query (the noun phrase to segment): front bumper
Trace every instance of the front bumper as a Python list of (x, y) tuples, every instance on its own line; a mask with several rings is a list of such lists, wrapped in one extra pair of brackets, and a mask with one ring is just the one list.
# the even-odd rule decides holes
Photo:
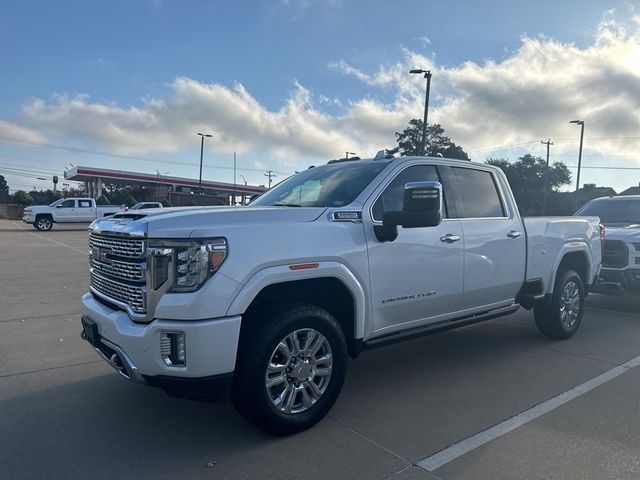
[(640, 295), (640, 269), (636, 268), (618, 269), (602, 268), (597, 283), (593, 286), (592, 291), (596, 293), (611, 294), (616, 294), (621, 295), (627, 293), (631, 293), (636, 295)]
[[(163, 388), (169, 395), (206, 400), (222, 400), (228, 394), (235, 365), (241, 320), (241, 316), (195, 321), (182, 321), (157, 319), (147, 324), (134, 323), (125, 312), (112, 309), (96, 300), (91, 293), (86, 293), (82, 298), (83, 338), (91, 343), (101, 356), (123, 376), (135, 382)], [(186, 365), (181, 367), (167, 366), (161, 356), (160, 339), (162, 331), (184, 332), (186, 349)], [(93, 332), (89, 327), (93, 323)]]
[(31, 214), (24, 213), (22, 218), (23, 222), (28, 223), (26, 224), (31, 224), (35, 223), (35, 214), (31, 213)]

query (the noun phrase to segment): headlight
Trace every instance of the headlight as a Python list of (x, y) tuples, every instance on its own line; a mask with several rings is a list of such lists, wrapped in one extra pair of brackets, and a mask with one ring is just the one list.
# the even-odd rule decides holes
[(206, 280), (222, 265), (227, 255), (227, 241), (223, 238), (213, 238), (215, 239), (191, 240), (182, 241), (172, 240), (165, 240), (154, 242), (150, 249), (151, 257), (149, 263), (151, 270), (152, 289), (157, 289), (165, 283), (169, 274), (169, 260), (173, 260), (173, 275), (169, 292), (191, 292), (199, 289)]

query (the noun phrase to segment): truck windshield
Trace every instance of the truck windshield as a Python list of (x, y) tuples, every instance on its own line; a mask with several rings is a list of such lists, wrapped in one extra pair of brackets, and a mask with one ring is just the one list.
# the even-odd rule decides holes
[(66, 199), (63, 198), (61, 199), (59, 199), (50, 204), (49, 207), (54, 207), (58, 205), (60, 203)]
[(355, 161), (351, 162), (342, 162), (324, 165), (306, 170), (287, 179), (270, 190), (252, 202), (251, 206), (319, 207), (338, 207), (350, 204), (379, 173), (388, 165), (389, 161)]
[(621, 225), (640, 224), (640, 200), (636, 201), (619, 199), (611, 199), (613, 200), (597, 201), (593, 202), (583, 207), (577, 214), (583, 216), (598, 216), (604, 225)]

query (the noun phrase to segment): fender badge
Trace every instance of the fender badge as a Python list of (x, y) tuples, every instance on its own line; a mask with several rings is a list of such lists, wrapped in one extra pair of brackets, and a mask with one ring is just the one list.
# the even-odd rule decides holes
[(337, 221), (362, 221), (362, 212), (358, 211), (336, 211), (333, 215), (333, 219)]

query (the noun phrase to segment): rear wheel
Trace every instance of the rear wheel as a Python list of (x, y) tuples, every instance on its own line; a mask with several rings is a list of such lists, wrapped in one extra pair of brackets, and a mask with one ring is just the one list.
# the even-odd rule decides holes
[(334, 404), (340, 392), (346, 372), (347, 348), (343, 332), (333, 316), (323, 309), (310, 304), (290, 304), (276, 309), (262, 312), (254, 318), (251, 326), (243, 333), (232, 397), (234, 405), (243, 416), (266, 432), (277, 435), (286, 435), (309, 428), (322, 419)]
[(565, 270), (559, 274), (555, 284), (553, 293), (550, 301), (538, 304), (534, 308), (534, 316), (538, 329), (549, 338), (558, 339), (568, 339), (578, 330), (584, 311), (584, 302), (585, 296), (583, 283), (581, 277), (573, 270)]
[(40, 231), (48, 231), (52, 229), (53, 223), (53, 222), (50, 216), (47, 215), (37, 216), (34, 225), (35, 228)]

